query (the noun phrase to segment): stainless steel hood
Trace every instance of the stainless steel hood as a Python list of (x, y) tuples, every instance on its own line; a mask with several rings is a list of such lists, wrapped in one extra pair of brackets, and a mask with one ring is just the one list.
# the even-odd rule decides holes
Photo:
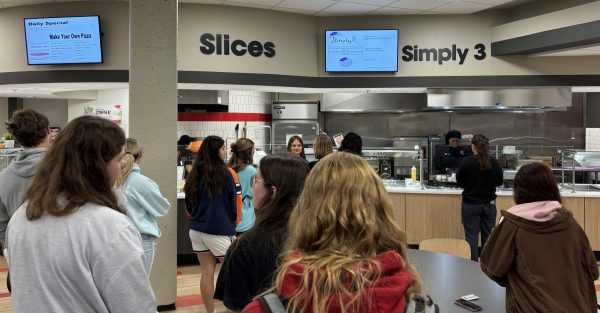
[(427, 110), (427, 94), (423, 93), (325, 93), (322, 95), (321, 112), (356, 112), (360, 113), (381, 112), (400, 113)]
[(474, 110), (517, 111), (564, 111), (571, 105), (572, 101), (571, 87), (555, 87), (553, 88), (539, 88), (531, 89), (527, 88), (499, 89), (427, 89), (427, 104), (429, 109), (450, 110)]
[(427, 89), (427, 93), (322, 93), (321, 112), (364, 113), (394, 113), (440, 111), (497, 111), (506, 112), (565, 111), (571, 104), (571, 89), (567, 87), (559, 87), (555, 88), (543, 88), (529, 89), (525, 88), (499, 89)]

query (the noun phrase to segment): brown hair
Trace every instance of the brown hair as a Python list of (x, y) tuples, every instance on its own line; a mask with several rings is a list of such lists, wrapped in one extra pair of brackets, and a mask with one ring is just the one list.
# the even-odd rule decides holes
[(319, 134), (315, 139), (313, 145), (315, 159), (319, 160), (320, 159), (333, 152), (333, 143), (331, 139), (328, 135), (324, 134)]
[(299, 141), (302, 146), (302, 150), (301, 151), (300, 156), (302, 159), (306, 159), (303, 140), (300, 136), (294, 135), (295, 136), (291, 136), (289, 140), (288, 139), (287, 149), (290, 153), (291, 151), (291, 147), (294, 141)]
[(126, 143), (125, 151), (125, 155), (123, 156), (121, 172), (115, 184), (115, 187), (119, 187), (123, 184), (127, 177), (130, 173), (133, 167), (133, 165), (139, 158), (142, 154), (142, 148), (138, 144), (136, 139), (131, 138), (127, 138)]
[(231, 149), (232, 155), (229, 160), (227, 165), (233, 169), (237, 172), (241, 171), (249, 165), (253, 163), (253, 156), (254, 142), (247, 138), (239, 138), (236, 142), (231, 144)]
[(24, 147), (34, 147), (38, 145), (48, 137), (49, 131), (49, 121), (47, 117), (36, 111), (31, 109), (24, 109), (15, 112), (11, 120), (6, 122), (8, 132), (14, 135), (17, 141)]
[(476, 147), (477, 153), (474, 157), (479, 161), (481, 171), (487, 171), (492, 170), (491, 158), (489, 154), (489, 143), (488, 139), (483, 135), (479, 134), (473, 136), (471, 143)]
[(220, 149), (224, 146), (225, 142), (221, 137), (215, 136), (207, 136), (202, 142), (199, 149), (197, 157), (192, 166), (192, 171), (188, 174), (184, 188), (186, 198), (192, 205), (196, 203), (198, 195), (198, 189), (201, 183), (207, 189), (209, 197), (220, 195), (225, 187), (226, 183), (227, 168), (224, 162), (219, 155)]
[(548, 166), (542, 163), (531, 163), (522, 166), (515, 176), (513, 197), (516, 204), (520, 204), (541, 201), (555, 201), (562, 202), (556, 178)]
[(303, 191), (291, 215), (289, 225), (289, 238), (282, 256), (284, 261), (278, 270), (274, 288), (281, 295), (285, 275), (294, 269), (295, 264), (301, 264), (305, 269), (298, 276), (299, 287), (289, 298), (288, 312), (296, 312), (309, 305), (313, 313), (325, 313), (331, 300), (340, 303), (342, 312), (355, 312), (360, 305), (362, 290), (380, 276), (380, 265), (371, 258), (385, 251), (396, 251), (402, 258), (408, 272), (412, 274), (413, 280), (406, 294), (407, 298), (420, 291), (420, 281), (414, 269), (408, 264), (405, 234), (394, 221), (391, 201), (379, 177), (364, 159), (351, 153), (339, 152), (328, 155), (319, 161), (307, 177)]
[[(256, 183), (264, 183), (269, 192), (267, 197), (256, 207), (256, 219), (252, 228), (237, 239), (232, 245), (232, 251), (238, 247), (250, 233), (260, 232), (261, 236), (261, 241), (251, 243), (256, 247), (257, 251), (266, 251), (267, 247), (279, 246), (282, 239), (286, 237), (288, 232), (288, 222), (290, 218), (291, 212), (302, 190), (304, 183), (309, 171), (309, 168), (306, 162), (296, 156), (289, 153), (270, 155), (261, 159), (258, 170), (263, 180)], [(276, 192), (272, 194), (270, 187), (276, 187)]]
[[(91, 116), (81, 116), (71, 121), (59, 133), (44, 158), (40, 163), (37, 171), (26, 193), (25, 198), (28, 203), (26, 212), (28, 219), (33, 220), (40, 218), (44, 213), (56, 216), (63, 216), (69, 214), (86, 203), (92, 203), (108, 207), (122, 213), (125, 211), (119, 206), (118, 201), (113, 191), (107, 171), (107, 164), (122, 151), (125, 141), (123, 130), (117, 125), (103, 118)], [(65, 198), (66, 204), (60, 206), (57, 202), (58, 195)]]

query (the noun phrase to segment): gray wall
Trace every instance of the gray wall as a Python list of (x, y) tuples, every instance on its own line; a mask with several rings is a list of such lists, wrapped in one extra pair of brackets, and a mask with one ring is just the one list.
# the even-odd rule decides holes
[(52, 127), (63, 127), (67, 124), (68, 120), (68, 101), (63, 99), (47, 99), (29, 98), (25, 98), (23, 102), (23, 108), (29, 108), (35, 110), (44, 115), (49, 119), (50, 125)]
[(590, 128), (600, 128), (600, 93), (586, 93), (586, 122), (585, 127)]

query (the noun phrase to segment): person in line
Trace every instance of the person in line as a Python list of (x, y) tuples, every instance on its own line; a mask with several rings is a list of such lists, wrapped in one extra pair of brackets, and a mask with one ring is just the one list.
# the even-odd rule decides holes
[(242, 214), (240, 223), (236, 227), (236, 231), (237, 235), (247, 231), (252, 227), (255, 221), (255, 209), (253, 205), (253, 197), (252, 182), (257, 171), (253, 165), (254, 147), (254, 143), (252, 140), (245, 138), (241, 138), (231, 145), (232, 156), (229, 160), (227, 165), (235, 171), (238, 175), (241, 187), (243, 208), (242, 209)]
[(570, 212), (562, 203), (556, 179), (549, 167), (541, 163), (533, 163), (522, 166), (516, 174), (514, 182), (514, 200), (516, 205), (501, 213), (502, 217), (483, 249), (481, 257), (481, 267), (484, 273), (500, 285), (506, 287), (506, 311), (511, 313), (516, 312), (597, 312), (597, 300), (594, 282), (599, 278), (598, 266), (586, 234)]
[[(6, 123), (7, 131), (15, 136), (16, 140), (22, 145), (23, 150), (19, 151), (17, 156), (9, 165), (6, 169), (0, 172), (0, 246), (6, 248), (5, 242), (6, 229), (10, 219), (17, 210), (24, 203), (24, 195), (37, 170), (39, 162), (43, 159), (50, 144), (50, 136), (49, 121), (47, 117), (37, 111), (30, 109), (24, 109), (15, 112), (11, 120)], [(7, 276), (7, 287), (9, 291), (11, 290), (9, 273)]]
[(187, 135), (182, 135), (177, 142), (177, 158), (178, 156), (177, 165), (180, 166), (184, 166), (192, 163), (190, 160), (193, 156), (192, 152), (190, 151), (188, 146), (189, 146), (192, 141), (191, 137)]
[(463, 135), (459, 131), (455, 130), (450, 130), (445, 136), (445, 146), (438, 146), (434, 158), (434, 165), (436, 170), (440, 173), (446, 174), (447, 173), (456, 173), (462, 159), (469, 154), (466, 148), (460, 145), (460, 141)]
[(348, 152), (353, 153), (357, 155), (362, 156), (362, 138), (357, 134), (353, 132), (350, 132), (345, 135), (343, 139), (340, 147), (337, 151)]
[(228, 248), (235, 238), (236, 232), (235, 226), (239, 222), (237, 216), (237, 198), (234, 178), (224, 162), (226, 156), (225, 141), (217, 136), (208, 136), (202, 142), (196, 159), (184, 186), (186, 209), (190, 217), (190, 226), (189, 235), (192, 243), (192, 247), (198, 258), (201, 272), (200, 289), (205, 308), (208, 313), (214, 312), (214, 278), (216, 262), (216, 258), (223, 258)]
[(288, 223), (291, 211), (302, 189), (309, 170), (306, 162), (289, 154), (268, 156), (262, 159), (257, 173), (254, 180), (254, 196), (253, 200), (257, 209), (257, 220), (255, 226), (233, 243), (228, 252), (218, 277), (215, 297), (223, 301), (228, 310), (241, 311), (256, 296), (270, 287), (274, 273), (277, 268), (277, 259), (288, 232)]
[(135, 139), (129, 138), (126, 141), (125, 154), (123, 158), (121, 173), (115, 185), (121, 197), (122, 203), (126, 210), (128, 215), (141, 234), (146, 260), (146, 268), (148, 275), (150, 274), (156, 249), (156, 240), (161, 234), (156, 219), (165, 215), (169, 212), (170, 204), (168, 200), (162, 196), (157, 184), (149, 178), (141, 174), (139, 165), (143, 155), (143, 151)]
[(13, 312), (156, 312), (156, 302), (145, 269), (145, 258), (140, 235), (118, 202), (113, 187), (121, 171), (120, 163), (124, 154), (125, 136), (121, 128), (107, 119), (93, 116), (82, 116), (71, 121), (58, 135), (42, 161), (24, 197), (25, 202), (13, 216), (8, 226), (7, 237), (10, 271), (14, 278), (11, 300)]
[(461, 162), (456, 176), (458, 185), (464, 189), (462, 193), (462, 199), (461, 218), (464, 229), (465, 239), (469, 244), (471, 249), (471, 260), (477, 261), (479, 256), (478, 249), (478, 239), (480, 231), (481, 233), (481, 244), (484, 246), (495, 224), (496, 218), (496, 187), (502, 185), (503, 181), (503, 174), (502, 169), (498, 161), (489, 155), (489, 150), (488, 139), (482, 135), (475, 135), (472, 140), (471, 149), (474, 155), (463, 158)]
[[(281, 257), (282, 261), (271, 290), (287, 303), (288, 312), (311, 312), (315, 313), (338, 312), (356, 313), (363, 312), (379, 313), (390, 312), (403, 312), (412, 295), (420, 293), (420, 282), (414, 270), (407, 260), (407, 248), (404, 233), (393, 220), (392, 203), (379, 177), (364, 159), (351, 153), (338, 152), (329, 155), (319, 161), (307, 177), (303, 191), (291, 215), (289, 225), (289, 238)], [(266, 312), (259, 300), (255, 300), (244, 309), (243, 313), (259, 313)]]
[(288, 152), (289, 152), (305, 160), (306, 160), (306, 156), (305, 153), (303, 139), (299, 136), (295, 135), (290, 137), (288, 141), (287, 148)]
[(333, 141), (328, 135), (324, 134), (319, 134), (315, 139), (313, 144), (314, 154), (316, 160), (309, 162), (309, 168), (312, 169), (317, 163), (321, 159), (333, 152)]

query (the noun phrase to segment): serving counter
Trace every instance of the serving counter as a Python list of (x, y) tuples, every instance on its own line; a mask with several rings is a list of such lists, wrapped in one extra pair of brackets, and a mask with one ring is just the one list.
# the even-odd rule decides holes
[[(423, 239), (438, 238), (453, 238), (464, 239), (464, 233), (461, 221), (461, 189), (419, 189), (399, 187), (386, 187), (394, 203), (394, 215), (398, 224), (406, 231), (408, 244), (419, 244)], [(560, 193), (565, 207), (572, 211), (576, 220), (584, 229), (590, 241), (593, 251), (600, 251), (600, 191), (578, 191), (574, 193), (570, 191)], [(498, 190), (496, 204), (498, 212), (496, 219), (500, 219), (500, 210), (505, 210), (514, 205), (511, 190)]]
[[(407, 233), (407, 243), (417, 245), (424, 239), (437, 238), (451, 238), (464, 239), (464, 233), (461, 221), (461, 189), (445, 189), (393, 187), (386, 187), (393, 202), (393, 213), (396, 221)], [(583, 228), (589, 239), (593, 250), (600, 251), (600, 191), (578, 191), (573, 193), (569, 190), (561, 193), (564, 206), (573, 212), (574, 217)], [(189, 243), (187, 235), (187, 217), (183, 203), (184, 193), (178, 193), (178, 199), (179, 227), (185, 228), (177, 230), (180, 235), (180, 241), (184, 240)], [(500, 210), (505, 210), (514, 205), (511, 190), (498, 189), (497, 206), (498, 213), (496, 219), (500, 219)], [(191, 245), (177, 243), (180, 251), (190, 251)]]

